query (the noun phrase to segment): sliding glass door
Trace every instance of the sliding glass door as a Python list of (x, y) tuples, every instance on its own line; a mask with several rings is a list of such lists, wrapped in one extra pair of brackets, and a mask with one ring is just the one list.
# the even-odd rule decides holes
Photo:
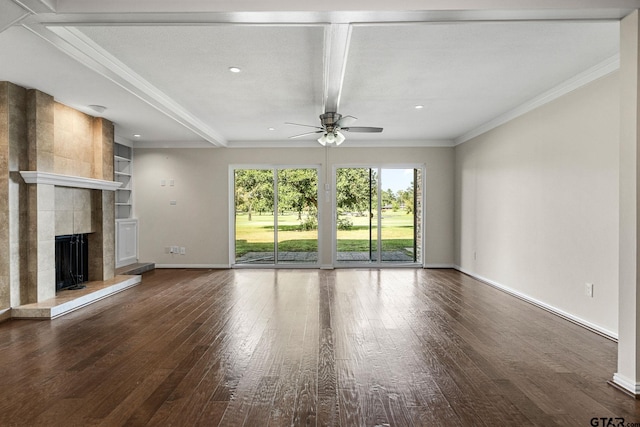
[(314, 168), (273, 168), (263, 169), (235, 168), (233, 173), (235, 202), (234, 229), (235, 233), (234, 264), (318, 264), (318, 171)]
[(420, 244), (421, 214), (421, 168), (402, 168), (364, 167), (352, 168), (342, 167), (336, 169), (335, 178), (336, 197), (335, 228), (336, 232), (335, 259), (336, 264), (350, 265), (367, 264), (415, 264), (421, 262)]

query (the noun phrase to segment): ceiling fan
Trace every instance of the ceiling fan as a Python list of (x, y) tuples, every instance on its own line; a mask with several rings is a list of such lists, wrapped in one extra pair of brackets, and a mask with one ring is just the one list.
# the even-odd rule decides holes
[(324, 146), (331, 144), (339, 145), (346, 139), (342, 131), (353, 132), (378, 133), (382, 132), (384, 128), (376, 127), (357, 127), (351, 126), (357, 119), (352, 116), (344, 116), (335, 112), (325, 112), (319, 116), (321, 121), (321, 126), (316, 126), (286, 122), (285, 124), (300, 126), (311, 127), (318, 130), (288, 137), (291, 139), (302, 137), (307, 135), (318, 134), (322, 134), (318, 139), (319, 143)]

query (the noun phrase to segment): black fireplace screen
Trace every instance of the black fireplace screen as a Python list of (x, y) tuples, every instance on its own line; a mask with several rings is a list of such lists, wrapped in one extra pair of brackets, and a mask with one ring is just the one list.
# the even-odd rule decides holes
[(86, 234), (73, 234), (75, 235), (56, 236), (55, 241), (56, 284), (56, 291), (67, 289), (81, 289), (85, 287), (82, 283), (88, 281), (88, 239)]

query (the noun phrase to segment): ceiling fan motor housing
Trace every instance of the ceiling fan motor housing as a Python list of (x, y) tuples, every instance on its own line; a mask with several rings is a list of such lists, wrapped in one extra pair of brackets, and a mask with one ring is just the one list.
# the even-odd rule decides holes
[(328, 132), (332, 132), (334, 127), (334, 125), (342, 116), (341, 114), (333, 112), (327, 112), (325, 113), (324, 113), (319, 116), (323, 127), (325, 127), (326, 131)]

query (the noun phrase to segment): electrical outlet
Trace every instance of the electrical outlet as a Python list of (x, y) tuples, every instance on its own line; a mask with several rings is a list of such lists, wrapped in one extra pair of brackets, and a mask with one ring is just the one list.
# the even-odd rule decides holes
[(586, 283), (585, 286), (585, 295), (589, 297), (593, 297), (593, 291), (594, 293), (593, 284), (591, 283)]
[(186, 255), (186, 248), (184, 247), (180, 247), (180, 254), (182, 255)]

